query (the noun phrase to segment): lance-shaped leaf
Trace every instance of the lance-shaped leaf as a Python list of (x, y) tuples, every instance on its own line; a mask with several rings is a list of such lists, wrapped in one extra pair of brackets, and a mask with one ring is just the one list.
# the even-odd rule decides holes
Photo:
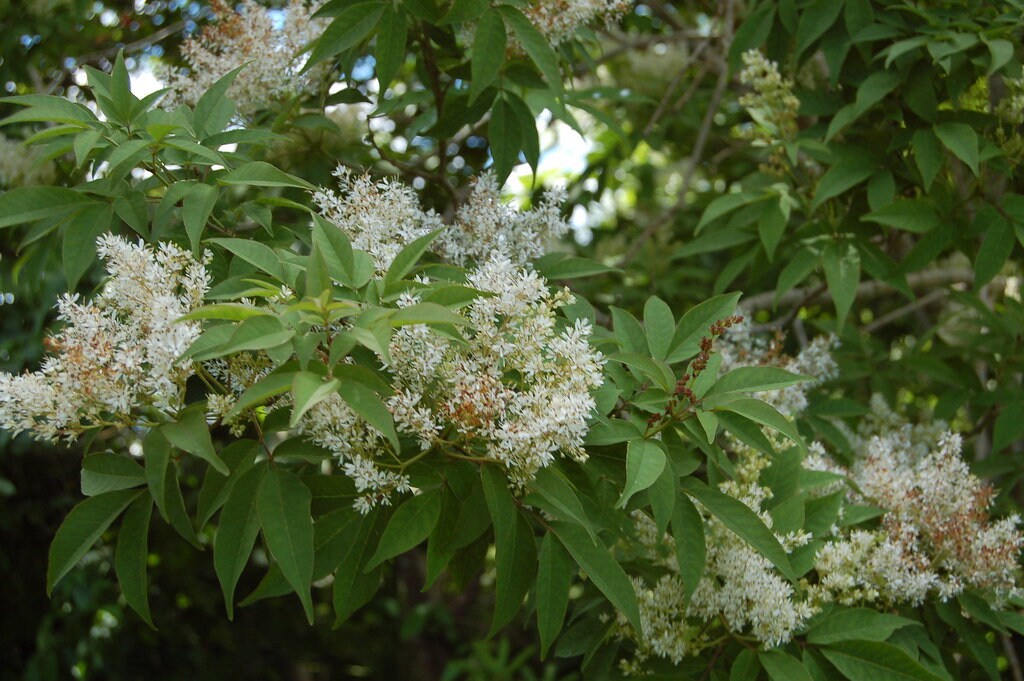
[(640, 439), (630, 441), (627, 447), (626, 466), (626, 480), (624, 489), (616, 505), (619, 508), (623, 508), (634, 494), (648, 488), (655, 483), (665, 468), (666, 462), (666, 455), (659, 445), (653, 440)]
[(388, 559), (410, 550), (425, 540), (430, 534), (440, 517), (441, 505), (440, 489), (433, 489), (407, 499), (395, 512), (386, 528), (374, 554), (367, 563), (366, 570), (370, 570)]
[(161, 429), (163, 434), (172, 445), (208, 462), (219, 472), (224, 475), (229, 475), (229, 469), (215, 451), (206, 421), (203, 405), (185, 409), (177, 422), (166, 424)]
[(481, 476), (485, 497), (494, 527), (495, 545), (495, 560), (497, 571), (495, 609), (489, 635), (490, 637), (516, 615), (531, 585), (536, 563), (536, 547), (533, 531), (529, 524), (517, 511), (504, 475), (493, 466), (484, 465), (481, 469)]
[(547, 533), (541, 543), (537, 578), (536, 595), (538, 629), (541, 640), (541, 656), (545, 657), (550, 646), (557, 636), (563, 624), (568, 602), (573, 573), (572, 559), (552, 533)]
[(681, 480), (680, 485), (685, 492), (698, 501), (727, 527), (776, 566), (783, 575), (793, 582), (797, 582), (797, 576), (790, 563), (787, 553), (773, 533), (750, 508), (737, 499), (710, 487), (693, 477)]
[(73, 508), (60, 526), (50, 547), (47, 572), (47, 594), (51, 593), (56, 583), (71, 570), (111, 524), (142, 492), (138, 490), (120, 490), (105, 493), (86, 499)]
[(249, 558), (259, 531), (258, 496), (267, 468), (266, 464), (260, 464), (242, 473), (231, 488), (223, 507), (214, 543), (214, 567), (222, 590), (229, 619), (233, 619), (234, 592), (239, 578)]
[(150, 612), (147, 581), (148, 535), (153, 503), (152, 499), (147, 495), (140, 495), (130, 506), (124, 518), (117, 540), (115, 555), (115, 570), (123, 595), (128, 603), (143, 619), (149, 626), (155, 629)]
[(644, 632), (635, 590), (631, 581), (617, 561), (613, 558), (608, 548), (599, 542), (595, 543), (583, 528), (569, 523), (557, 522), (552, 524), (552, 530), (577, 563), (587, 574), (590, 579), (617, 609), (623, 613), (637, 632)]
[(81, 475), (81, 483), (82, 493), (87, 496), (95, 496), (106, 492), (133, 488), (146, 483), (146, 470), (130, 457), (107, 452), (89, 455), (83, 459)]
[(268, 548), (290, 584), (299, 596), (309, 622), (313, 624), (313, 608), (310, 593), (314, 560), (314, 538), (311, 511), (311, 493), (297, 476), (277, 466), (265, 475), (259, 489), (257, 505), (260, 523)]

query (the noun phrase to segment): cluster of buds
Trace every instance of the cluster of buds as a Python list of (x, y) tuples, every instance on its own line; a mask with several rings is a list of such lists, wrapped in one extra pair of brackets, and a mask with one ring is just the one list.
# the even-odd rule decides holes
[(713, 350), (714, 340), (722, 335), (730, 328), (744, 321), (743, 315), (734, 315), (715, 321), (709, 329), (710, 335), (702, 338), (700, 344), (700, 352), (690, 365), (690, 371), (686, 373), (678, 380), (672, 395), (662, 413), (653, 414), (648, 418), (647, 425), (648, 430), (655, 427), (664, 419), (672, 419), (678, 416), (677, 411), (680, 398), (685, 399), (689, 405), (696, 403), (697, 398), (690, 385), (706, 368)]
[(710, 336), (703, 337), (700, 342), (700, 352), (691, 364), (690, 368), (692, 375), (694, 381), (706, 368), (712, 352), (715, 339), (721, 336), (731, 327), (744, 321), (743, 315), (733, 315), (714, 322), (710, 328)]

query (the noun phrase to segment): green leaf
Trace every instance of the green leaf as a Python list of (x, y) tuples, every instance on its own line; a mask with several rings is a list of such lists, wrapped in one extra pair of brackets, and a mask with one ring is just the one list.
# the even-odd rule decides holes
[(866, 608), (844, 608), (835, 610), (826, 617), (816, 621), (807, 634), (808, 642), (817, 645), (822, 645), (845, 641), (857, 640), (884, 641), (897, 629), (916, 624), (912, 620)]
[(146, 483), (146, 470), (130, 457), (106, 452), (86, 456), (83, 460), (81, 475), (81, 485), (82, 493), (87, 496), (94, 496), (108, 492), (133, 488)]
[(536, 596), (537, 621), (541, 644), (541, 658), (546, 657), (548, 650), (562, 628), (568, 603), (569, 593), (573, 575), (573, 565), (569, 555), (551, 532), (545, 534), (541, 544), (537, 577)]
[(217, 238), (208, 241), (218, 244), (243, 260), (255, 266), (264, 272), (283, 282), (286, 278), (279, 256), (269, 247), (259, 242), (248, 239), (239, 239)]
[(489, 6), (487, 0), (454, 0), (449, 10), (438, 22), (439, 25), (446, 25), (456, 23), (465, 23), (477, 20), (486, 12)]
[(679, 483), (683, 490), (699, 502), (728, 528), (777, 567), (782, 574), (792, 582), (796, 582), (798, 578), (790, 563), (786, 552), (773, 533), (753, 511), (739, 500), (710, 487), (694, 478), (685, 478)]
[(673, 340), (676, 323), (670, 307), (663, 300), (653, 295), (646, 301), (644, 309), (644, 326), (650, 351), (655, 358), (663, 360), (667, 355)]
[(563, 90), (562, 75), (559, 65), (559, 60), (549, 40), (545, 38), (529, 19), (520, 11), (510, 5), (499, 5), (499, 10), (511, 26), (521, 46), (543, 75), (551, 91), (557, 94), (561, 94)]
[(537, 559), (534, 533), (528, 522), (517, 511), (503, 475), (494, 466), (482, 466), (481, 473), (484, 494), (494, 527), (495, 545), (495, 562), (497, 570), (495, 607), (489, 635), (493, 634), (510, 621), (518, 611), (531, 585)]
[(289, 425), (294, 428), (305, 413), (311, 408), (337, 391), (341, 381), (335, 378), (327, 381), (320, 375), (306, 371), (300, 371), (294, 375), (292, 387), (293, 397), (293, 407)]
[(316, 41), (304, 69), (308, 70), (320, 62), (357, 45), (372, 32), (384, 10), (386, 4), (378, 2), (361, 2), (347, 8), (337, 16)]
[(387, 5), (381, 17), (377, 37), (375, 55), (376, 62), (375, 66), (379, 87), (379, 92), (384, 93), (395, 77), (405, 60), (408, 29), (405, 11), (400, 7), (396, 10), (393, 5)]
[(993, 428), (992, 453), (997, 454), (1020, 438), (1024, 435), (1024, 401), (1016, 400), (1007, 403), (1002, 406)]
[(1001, 39), (985, 40), (991, 54), (991, 58), (989, 67), (986, 75), (990, 76), (1007, 64), (1013, 57), (1015, 49), (1013, 43), (1007, 40)]
[(218, 200), (219, 193), (216, 187), (204, 184), (197, 184), (183, 197), (182, 218), (190, 243), (193, 252), (198, 254), (203, 231)]
[(964, 123), (947, 122), (934, 125), (934, 132), (945, 147), (970, 168), (975, 177), (979, 177), (979, 141), (978, 136), (973, 127)]
[(252, 551), (260, 526), (258, 499), (264, 477), (268, 470), (266, 462), (251, 468), (240, 475), (232, 486), (222, 509), (214, 542), (214, 566), (222, 591), (229, 620), (233, 618), (234, 594), (237, 583)]
[(624, 508), (631, 497), (636, 493), (646, 489), (654, 484), (665, 468), (666, 462), (666, 455), (659, 445), (651, 440), (640, 439), (630, 441), (627, 447), (626, 466), (626, 480), (623, 492), (616, 505), (617, 508)]
[(897, 646), (882, 642), (862, 641), (836, 642), (821, 650), (824, 655), (849, 681), (938, 681), (942, 678), (930, 672)]
[(236, 328), (226, 343), (218, 348), (215, 356), (224, 356), (247, 350), (262, 350), (276, 347), (291, 340), (295, 335), (295, 330), (285, 328), (282, 322), (277, 317), (269, 316), (257, 316), (242, 321)]
[(338, 390), (345, 402), (359, 415), (388, 438), (397, 454), (400, 450), (400, 445), (393, 418), (383, 401), (369, 388), (351, 380), (341, 382)]
[(730, 672), (729, 681), (757, 681), (760, 670), (757, 654), (754, 650), (748, 648), (742, 650), (733, 662)]
[(906, 199), (894, 202), (878, 210), (869, 213), (862, 216), (861, 220), (872, 222), (915, 233), (926, 233), (941, 225), (941, 219), (930, 201), (926, 199)]
[(829, 291), (833, 299), (836, 309), (838, 330), (842, 328), (843, 324), (856, 297), (857, 289), (860, 279), (860, 255), (853, 243), (842, 245), (834, 242), (828, 244), (823, 254), (823, 267)]
[(248, 388), (241, 394), (226, 417), (230, 419), (244, 410), (253, 406), (265, 404), (270, 398), (284, 393), (291, 389), (294, 379), (294, 372), (275, 372), (267, 375)]
[(441, 229), (418, 238), (404, 247), (393, 260), (385, 276), (384, 282), (386, 290), (391, 290), (410, 273), (434, 240), (439, 236)]
[(260, 444), (253, 440), (236, 440), (221, 450), (220, 455), (231, 471), (230, 476), (224, 476), (212, 468), (208, 468), (198, 494), (196, 517), (196, 529), (202, 529), (217, 510), (222, 507), (234, 485), (243, 473), (253, 467), (257, 455), (261, 450)]
[(708, 335), (710, 327), (714, 322), (729, 316), (735, 311), (737, 303), (740, 297), (740, 293), (730, 293), (713, 297), (691, 308), (680, 320), (676, 327), (671, 349), (665, 361), (671, 364), (687, 359), (698, 353), (700, 340), (704, 336)]
[(777, 650), (758, 651), (758, 659), (766, 671), (770, 681), (813, 681), (811, 676), (800, 661), (785, 652)]
[(741, 207), (745, 206), (765, 197), (751, 192), (731, 192), (718, 197), (711, 201), (703, 212), (694, 233), (700, 233), (704, 226), (725, 215)]
[(398, 310), (389, 318), (393, 327), (418, 324), (451, 325), (464, 326), (470, 323), (468, 319), (453, 312), (448, 308), (433, 302), (421, 302)]
[(549, 466), (541, 469), (530, 483), (529, 487), (543, 499), (542, 508), (556, 517), (576, 523), (587, 529), (596, 541), (596, 536), (582, 504), (573, 486), (555, 466)]
[(470, 104), (490, 85), (497, 79), (505, 59), (507, 39), (505, 25), (500, 13), (494, 9), (488, 9), (479, 20), (473, 38), (471, 52), (471, 85), (469, 99)]
[(669, 457), (662, 473), (651, 487), (647, 491), (648, 498), (655, 520), (657, 529), (660, 535), (666, 534), (673, 515), (677, 497), (676, 482), (679, 478)]
[[(6, 97), (1, 100), (4, 104), (13, 104), (28, 107), (0, 121), (0, 126), (16, 123), (31, 122), (43, 122), (77, 124), (84, 128), (91, 124), (98, 122), (96, 115), (80, 104), (71, 101), (65, 98), (51, 95), (22, 95), (18, 96)], [(0, 211), (1, 216), (5, 211)]]
[(646, 355), (648, 351), (647, 335), (641, 324), (627, 311), (614, 306), (610, 308), (615, 336), (624, 351), (641, 355)]
[[(1012, 252), (1016, 241), (1012, 224), (994, 211), (990, 211), (982, 243), (975, 261), (974, 288), (978, 289), (992, 280), (1000, 271)], [(983, 217), (979, 211), (978, 221)]]
[(550, 525), (553, 532), (594, 584), (608, 599), (612, 605), (624, 614), (637, 632), (643, 631), (639, 609), (634, 588), (629, 578), (604, 544), (600, 542), (594, 542), (584, 528), (566, 522), (555, 522)]
[(504, 98), (499, 96), (495, 99), (491, 111), (491, 117), (488, 127), (488, 140), (494, 165), (494, 172), (499, 183), (504, 181), (519, 162), (520, 141), (523, 135), (515, 110), (508, 103)]
[(807, 378), (777, 367), (765, 366), (748, 366), (734, 369), (725, 374), (713, 384), (705, 394), (704, 397), (735, 392), (754, 392), (781, 389), (807, 380)]
[(520, 138), (519, 142), (524, 156), (531, 169), (536, 173), (538, 167), (540, 155), (540, 144), (538, 134), (536, 117), (523, 99), (514, 93), (505, 91), (502, 96), (511, 109), (520, 132)]
[(729, 411), (734, 412), (755, 422), (768, 427), (781, 433), (792, 440), (804, 451), (806, 448), (794, 425), (773, 406), (760, 400), (754, 399), (741, 399), (728, 402), (719, 408)]
[(109, 492), (88, 498), (74, 507), (63, 521), (54, 538), (49, 550), (46, 584), (47, 595), (51, 594), (55, 584), (68, 573), (95, 543), (118, 516), (136, 499), (143, 493), (139, 490), (121, 490)]
[(333, 605), (336, 615), (334, 629), (338, 628), (347, 618), (370, 599), (377, 590), (380, 579), (380, 569), (365, 572), (364, 567), (381, 535), (381, 526), (387, 517), (386, 513), (378, 512), (351, 525), (355, 532), (354, 538), (344, 543), (345, 550), (335, 572), (333, 594)]
[(919, 129), (913, 134), (912, 145), (915, 162), (921, 174), (925, 191), (929, 190), (933, 181), (941, 169), (945, 161), (939, 139), (931, 129)]
[(96, 240), (101, 234), (109, 229), (113, 214), (112, 205), (93, 204), (84, 207), (69, 219), (65, 227), (62, 248), (62, 257), (69, 290), (75, 290), (81, 277), (94, 262), (96, 255)]
[(266, 162), (257, 161), (248, 163), (237, 168), (218, 178), (219, 184), (232, 185), (240, 185), (270, 187), (292, 187), (311, 191), (317, 188), (302, 179), (289, 174)]
[(439, 489), (432, 489), (409, 498), (397, 508), (387, 526), (373, 555), (368, 561), (365, 570), (370, 570), (384, 561), (410, 550), (426, 540), (433, 530), (440, 516), (442, 501)]
[(704, 573), (706, 561), (706, 544), (703, 519), (691, 500), (686, 495), (679, 495), (676, 500), (671, 523), (671, 528), (680, 574), (683, 581), (685, 603), (689, 603), (692, 596)]
[(0, 227), (6, 227), (45, 218), (51, 218), (72, 210), (96, 204), (97, 203), (78, 191), (61, 187), (39, 186), (13, 188), (0, 194)]
[(192, 126), (197, 136), (203, 139), (220, 132), (226, 127), (235, 111), (235, 103), (227, 97), (227, 92), (237, 76), (248, 65), (243, 65), (234, 69), (220, 78), (207, 90), (203, 94), (195, 105), (192, 116)]
[(150, 612), (147, 581), (148, 535), (153, 503), (149, 495), (142, 495), (129, 506), (118, 535), (115, 553), (115, 572), (123, 594), (130, 607), (137, 612), (150, 627), (155, 629)]
[(186, 409), (180, 416), (178, 422), (165, 424), (161, 429), (162, 433), (172, 445), (189, 453), (209, 463), (219, 472), (224, 475), (229, 475), (229, 470), (226, 465), (217, 454), (214, 448), (207, 424), (203, 404)]
[(825, 34), (838, 18), (843, 5), (832, 0), (813, 0), (802, 10), (795, 37), (796, 45), (794, 54), (797, 61), (810, 48), (813, 43)]
[(871, 158), (858, 155), (853, 155), (843, 158), (829, 169), (819, 180), (811, 207), (812, 212), (829, 199), (836, 197), (869, 178), (877, 169), (877, 163)]
[(773, 305), (777, 305), (782, 296), (806, 279), (816, 268), (819, 262), (819, 255), (809, 248), (803, 248), (794, 255), (780, 273), (776, 286), (773, 298)]
[(288, 581), (300, 598), (310, 625), (314, 620), (313, 609), (310, 591), (314, 560), (313, 524), (310, 510), (311, 493), (299, 478), (277, 466), (267, 472), (260, 486), (257, 501), (259, 519), (268, 548)]
[(775, 252), (785, 232), (790, 216), (790, 204), (781, 196), (779, 201), (766, 203), (759, 217), (758, 224), (758, 232), (770, 262), (774, 257)]

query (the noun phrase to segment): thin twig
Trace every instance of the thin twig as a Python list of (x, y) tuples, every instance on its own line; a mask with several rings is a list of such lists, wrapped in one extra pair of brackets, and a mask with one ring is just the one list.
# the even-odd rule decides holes
[(923, 296), (880, 317), (864, 327), (863, 331), (867, 333), (871, 333), (889, 324), (902, 318), (908, 314), (925, 307), (945, 297), (949, 292), (945, 289), (935, 289)]
[[(728, 62), (722, 55), (718, 55), (718, 79), (697, 135), (692, 152), (688, 160), (688, 166), (682, 181), (675, 204), (652, 222), (633, 243), (617, 264), (621, 268), (626, 266), (638, 255), (644, 244), (664, 226), (672, 221), (674, 217), (687, 203), (686, 197), (697, 169), (700, 164), (719, 104), (724, 94), (729, 78)], [(724, 34), (722, 42), (723, 51), (727, 51), (732, 40), (734, 0), (727, 0), (724, 5)]]
[(1024, 681), (1024, 671), (1018, 656), (1011, 637), (1005, 633), (1000, 636), (1004, 650), (1006, 654), (1012, 675), (1014, 681)]

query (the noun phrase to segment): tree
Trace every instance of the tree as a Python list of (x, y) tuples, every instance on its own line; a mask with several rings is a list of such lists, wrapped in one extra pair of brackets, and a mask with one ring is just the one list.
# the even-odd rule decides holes
[[(465, 593), (451, 615), (473, 650), (441, 642), (437, 660), (409, 654), (422, 678), (578, 673), (584, 677), (845, 679), (1023, 677), (1011, 633), (1022, 631), (1019, 579), (1022, 321), (1016, 242), (1024, 242), (1024, 206), (1018, 187), (1024, 85), (1018, 51), (1024, 18), (1019, 2), (906, 4), (884, 0), (692, 3), (547, 2), (294, 0), (281, 7), (211, 5), (208, 21), (157, 67), (169, 90), (137, 98), (125, 56), (82, 70), (88, 85), (54, 95), (73, 71), (54, 61), (12, 74), (6, 126), (30, 145), (5, 154), (0, 222), (18, 271), (39, 273), (38, 300), (66, 282), (44, 358), (33, 373), (0, 375), (0, 425), (13, 434), (82, 445), (81, 500), (65, 517), (50, 546), (46, 583), (54, 590), (97, 541), (109, 542), (123, 600), (150, 626), (162, 626), (147, 574), (150, 537), (169, 527), (195, 548), (208, 547), (228, 618), (235, 616), (240, 582), (262, 575), (241, 605), (291, 595), (313, 627), (342, 626), (392, 594), (422, 588), (436, 601)], [(583, 168), (563, 179), (543, 165), (538, 116), (563, 137), (576, 130), (590, 144)], [(177, 35), (159, 30), (126, 45), (131, 53)], [(402, 663), (366, 651), (371, 675)], [(519, 197), (518, 208), (501, 199), (502, 184)]]

